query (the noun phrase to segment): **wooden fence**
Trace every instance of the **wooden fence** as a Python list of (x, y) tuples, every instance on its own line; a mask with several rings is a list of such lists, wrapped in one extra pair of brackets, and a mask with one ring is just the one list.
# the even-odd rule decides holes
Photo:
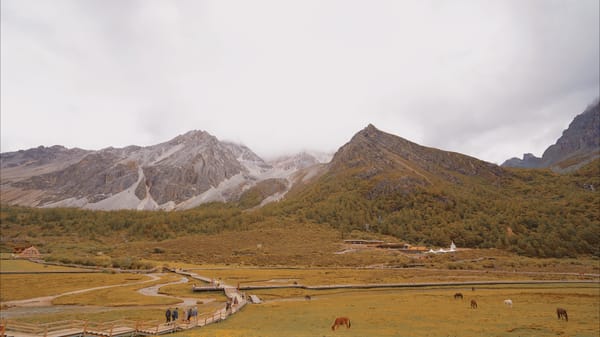
[(77, 336), (82, 337), (88, 336), (105, 337), (114, 337), (159, 335), (203, 326), (221, 321), (240, 310), (246, 305), (247, 301), (235, 291), (231, 291), (228, 295), (233, 303), (233, 296), (238, 297), (238, 304), (233, 304), (228, 310), (224, 307), (212, 313), (205, 313), (190, 319), (190, 322), (182, 320), (169, 323), (165, 323), (158, 321), (147, 321), (117, 320), (103, 323), (89, 321), (77, 320), (68, 320), (49, 323), (24, 323), (11, 320), (2, 320), (0, 323), (0, 337), (10, 336), (19, 337), (73, 337)]

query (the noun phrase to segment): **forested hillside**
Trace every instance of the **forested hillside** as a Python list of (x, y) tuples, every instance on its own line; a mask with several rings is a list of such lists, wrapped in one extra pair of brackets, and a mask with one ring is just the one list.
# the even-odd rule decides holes
[(272, 223), (285, 226), (295, 226), (299, 232), (309, 223), (330, 226), (340, 231), (340, 239), (353, 231), (363, 231), (365, 235), (388, 234), (410, 243), (446, 247), (451, 239), (460, 247), (483, 248), (493, 247), (510, 250), (523, 255), (545, 257), (563, 257), (589, 253), (600, 257), (600, 194), (597, 189), (600, 184), (600, 161), (595, 161), (573, 174), (559, 175), (546, 170), (511, 169), (501, 181), (495, 184), (473, 177), (476, 183), (466, 186), (459, 184), (438, 185), (431, 187), (416, 185), (408, 193), (404, 188), (400, 193), (386, 188), (376, 196), (372, 192), (382, 189), (381, 180), (366, 180), (356, 176), (325, 175), (321, 180), (283, 201), (252, 211), (245, 211), (232, 204), (214, 203), (191, 210), (174, 212), (146, 211), (92, 211), (76, 209), (43, 209), (1, 206), (2, 251), (11, 251), (11, 247), (25, 242), (40, 244), (51, 240), (54, 244), (90, 241), (101, 247), (119, 241), (160, 241), (195, 234), (215, 234), (224, 231), (243, 231)]
[(341, 182), (335, 177), (323, 177), (323, 184), (314, 185), (296, 198), (278, 206), (286, 213), (295, 213), (300, 220), (329, 224), (346, 234), (355, 229), (364, 230), (366, 223), (371, 231), (392, 235), (413, 244), (447, 246), (451, 239), (461, 247), (498, 248), (507, 249), (524, 255), (546, 257), (574, 256), (578, 254), (589, 254), (600, 255), (600, 195), (597, 189), (600, 184), (600, 161), (595, 161), (573, 175), (559, 175), (546, 170), (511, 169), (508, 176), (497, 185), (472, 178), (476, 181), (468, 186), (457, 184), (438, 185), (434, 187), (415, 186), (411, 192), (382, 194), (375, 198), (369, 197), (378, 186), (378, 182), (349, 177)]

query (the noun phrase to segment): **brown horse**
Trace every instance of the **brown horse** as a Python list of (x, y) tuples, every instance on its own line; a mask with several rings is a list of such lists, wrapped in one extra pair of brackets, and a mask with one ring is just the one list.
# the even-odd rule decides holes
[(560, 308), (560, 307), (556, 309), (556, 311), (558, 319), (561, 319), (561, 317), (564, 317), (566, 321), (568, 321), (568, 317), (567, 312), (564, 308)]
[(339, 317), (337, 318), (336, 318), (331, 328), (333, 330), (335, 330), (338, 326), (342, 326), (344, 325), (348, 328), (350, 328), (351, 324), (349, 318), (345, 317)]
[(454, 299), (459, 299), (457, 298), (463, 299), (463, 294), (461, 293), (455, 293), (454, 295)]
[(470, 305), (472, 309), (477, 309), (478, 306), (476, 301), (475, 300), (471, 300)]

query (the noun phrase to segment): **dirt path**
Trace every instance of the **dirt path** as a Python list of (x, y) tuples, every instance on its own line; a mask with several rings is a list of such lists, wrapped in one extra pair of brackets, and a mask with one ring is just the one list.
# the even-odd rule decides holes
[(178, 281), (168, 283), (160, 284), (138, 290), (138, 294), (139, 293), (145, 296), (154, 296), (163, 297), (174, 298), (178, 299), (182, 301), (181, 305), (188, 306), (193, 306), (197, 304), (198, 298), (183, 298), (169, 295), (161, 294), (159, 292), (159, 288), (170, 285), (189, 283), (189, 279), (185, 276)]
[[(62, 312), (67, 312), (75, 310), (79, 312), (103, 312), (117, 309), (114, 307), (96, 306), (81, 306), (59, 305), (53, 305), (52, 301), (61, 296), (85, 293), (86, 292), (117, 287), (128, 286), (149, 283), (160, 279), (159, 274), (147, 274), (151, 279), (142, 281), (130, 283), (95, 287), (66, 292), (54, 295), (27, 299), (3, 302), (2, 304), (9, 308), (2, 310), (2, 318), (8, 318), (36, 314), (48, 314)], [(146, 296), (155, 296), (175, 298), (181, 301), (180, 305), (189, 306), (193, 306), (197, 304), (198, 298), (182, 298), (158, 293), (160, 288), (166, 286), (170, 285), (188, 283), (189, 279), (183, 276), (180, 280), (173, 282), (159, 284), (137, 290), (139, 294)], [(204, 302), (210, 301), (214, 299), (207, 299)], [(124, 307), (119, 307), (118, 309), (124, 309)], [(136, 308), (135, 306), (130, 308)]]
[(153, 274), (147, 274), (151, 279), (138, 282), (129, 283), (96, 287), (71, 291), (54, 295), (21, 300), (2, 302), (2, 305), (5, 305), (9, 307), (15, 306), (24, 307), (35, 307), (52, 306), (52, 301), (58, 297), (68, 295), (79, 294), (91, 291), (104, 289), (118, 287), (128, 286), (147, 283), (155, 281), (160, 279), (160, 276)]

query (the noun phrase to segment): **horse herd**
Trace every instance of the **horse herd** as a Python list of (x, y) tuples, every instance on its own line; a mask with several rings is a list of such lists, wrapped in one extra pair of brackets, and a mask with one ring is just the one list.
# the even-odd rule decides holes
[[(333, 330), (340, 326), (345, 326), (349, 329), (351, 325), (348, 317), (337, 317), (334, 322), (331, 328)], [(564, 318), (568, 322), (568, 316), (567, 311), (563, 308), (558, 307), (556, 311), (558, 319)], [(472, 309), (477, 309), (479, 304), (473, 299), (469, 302)], [(512, 308), (514, 302), (510, 299), (504, 300), (504, 304), (508, 307)], [(462, 299), (464, 298), (463, 294), (459, 292), (454, 294), (454, 299)], [(306, 299), (311, 299), (308, 295)]]
[[(568, 320), (568, 316), (567, 311), (563, 308), (558, 307), (556, 310), (557, 315), (558, 319), (564, 318), (567, 322)], [(506, 299), (505, 301), (504, 299), (504, 304), (508, 307), (512, 308), (514, 302), (510, 299)], [(471, 308), (473, 309), (477, 309), (478, 305), (476, 301), (473, 298), (470, 303)], [(463, 299), (463, 294), (461, 293), (455, 293), (454, 295), (454, 299)]]

